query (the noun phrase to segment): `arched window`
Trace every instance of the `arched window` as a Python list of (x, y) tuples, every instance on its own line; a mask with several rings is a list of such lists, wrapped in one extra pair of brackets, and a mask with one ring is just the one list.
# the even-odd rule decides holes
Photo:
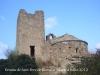
[(52, 35), (50, 32), (50, 34), (46, 36), (46, 41), (49, 41), (55, 37), (53, 33)]

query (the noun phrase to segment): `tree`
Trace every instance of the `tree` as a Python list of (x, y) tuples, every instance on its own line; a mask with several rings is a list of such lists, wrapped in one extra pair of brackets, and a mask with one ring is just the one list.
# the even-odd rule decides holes
[[(77, 70), (78, 68), (78, 71), (69, 71), (68, 74), (71, 75), (100, 75), (100, 50), (97, 50), (96, 54), (94, 54), (89, 57), (84, 57), (82, 60), (81, 64), (76, 64), (74, 65)], [(81, 71), (80, 72), (80, 70), (81, 70)]]
[(32, 69), (38, 69), (38, 67), (35, 61), (35, 58), (32, 58), (25, 54), (18, 55), (13, 52), (11, 52), (8, 56), (8, 58), (6, 59), (0, 59), (0, 75), (37, 75), (40, 73), (37, 71), (30, 71), (30, 67)]
[(9, 48), (7, 49), (6, 49), (4, 53), (7, 58), (10, 56), (15, 55), (17, 54), (15, 49), (11, 49)]

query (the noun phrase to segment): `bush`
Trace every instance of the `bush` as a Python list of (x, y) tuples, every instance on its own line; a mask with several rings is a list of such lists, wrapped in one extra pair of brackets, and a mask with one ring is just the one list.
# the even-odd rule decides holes
[(97, 50), (96, 54), (94, 54), (89, 57), (84, 57), (82, 60), (81, 64), (75, 64), (74, 67), (79, 70), (77, 71), (69, 71), (68, 74), (71, 75), (100, 75), (100, 50)]
[[(30, 68), (34, 69), (38, 69), (37, 65), (35, 61), (35, 58), (31, 58), (27, 55), (23, 54), (19, 55), (16, 55), (10, 54), (7, 59), (0, 59), (0, 75), (38, 75), (39, 74), (38, 71), (30, 71)], [(18, 70), (19, 68), (19, 72)]]

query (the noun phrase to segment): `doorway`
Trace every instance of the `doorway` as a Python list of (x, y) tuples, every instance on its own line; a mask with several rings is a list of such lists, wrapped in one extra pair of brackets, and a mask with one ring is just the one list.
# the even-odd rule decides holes
[(34, 57), (35, 55), (35, 46), (30, 46), (30, 53), (31, 57)]

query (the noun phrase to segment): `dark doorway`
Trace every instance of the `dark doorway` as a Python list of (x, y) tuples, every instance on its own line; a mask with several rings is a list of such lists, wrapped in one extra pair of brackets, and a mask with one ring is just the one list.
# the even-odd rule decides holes
[(35, 55), (35, 46), (30, 46), (30, 53), (31, 57), (34, 57)]

